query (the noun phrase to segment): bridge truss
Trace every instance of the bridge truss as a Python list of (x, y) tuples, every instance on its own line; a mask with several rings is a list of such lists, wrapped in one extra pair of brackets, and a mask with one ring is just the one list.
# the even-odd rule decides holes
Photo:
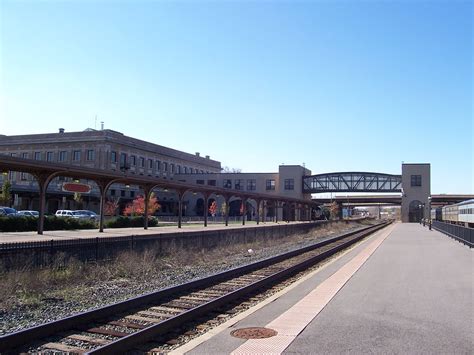
[(377, 173), (359, 172), (342, 172), (340, 173), (331, 173), (308, 176), (303, 176), (303, 193), (341, 192), (401, 192), (402, 184), (402, 180), (401, 175), (393, 175)]

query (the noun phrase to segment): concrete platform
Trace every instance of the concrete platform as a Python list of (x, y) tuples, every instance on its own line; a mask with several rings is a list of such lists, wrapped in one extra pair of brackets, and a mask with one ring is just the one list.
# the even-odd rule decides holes
[(146, 231), (143, 227), (123, 228), (113, 228), (105, 229), (101, 234), (98, 229), (78, 230), (68, 230), (44, 231), (44, 235), (38, 235), (36, 231), (22, 232), (0, 232), (0, 243), (9, 243), (56, 240), (71, 240), (73, 239), (119, 237), (140, 236), (176, 233), (195, 232), (210, 230), (225, 230), (243, 228), (261, 228), (275, 226), (280, 226), (290, 224), (320, 223), (317, 221), (309, 222), (305, 221), (277, 222), (269, 222), (261, 223), (257, 225), (255, 221), (247, 221), (245, 225), (242, 225), (242, 222), (233, 222), (226, 226), (221, 223), (210, 223), (205, 228), (202, 223), (183, 223), (182, 228), (178, 228), (177, 225), (166, 225), (155, 227), (149, 227)]
[[(471, 249), (436, 231), (431, 231), (417, 224), (395, 224), (383, 230), (282, 292), (274, 296), (266, 302), (229, 321), (213, 331), (176, 350), (174, 354), (339, 354), (344, 353), (363, 354), (369, 353), (422, 354), (474, 354), (473, 333), (473, 253)], [(231, 336), (230, 331), (245, 327), (267, 327), (277, 330), (280, 334), (271, 338), (246, 341)]]

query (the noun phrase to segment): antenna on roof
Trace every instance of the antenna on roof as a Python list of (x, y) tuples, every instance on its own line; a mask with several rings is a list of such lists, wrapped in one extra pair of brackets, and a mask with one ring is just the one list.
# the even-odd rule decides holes
[(101, 121), (101, 130), (104, 130), (104, 121)]

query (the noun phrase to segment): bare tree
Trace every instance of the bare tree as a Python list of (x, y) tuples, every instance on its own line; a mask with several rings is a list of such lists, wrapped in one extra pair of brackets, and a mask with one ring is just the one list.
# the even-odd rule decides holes
[(238, 168), (231, 168), (227, 166), (225, 166), (221, 169), (222, 171), (222, 173), (242, 173), (242, 169)]

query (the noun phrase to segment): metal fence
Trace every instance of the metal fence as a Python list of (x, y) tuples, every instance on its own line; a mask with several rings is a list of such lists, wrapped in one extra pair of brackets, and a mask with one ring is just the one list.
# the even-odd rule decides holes
[(152, 249), (158, 254), (166, 254), (178, 248), (202, 250), (209, 249), (222, 245), (229, 245), (241, 243), (249, 243), (259, 240), (266, 240), (283, 237), (298, 233), (306, 233), (316, 226), (326, 222), (323, 221), (309, 223), (295, 224), (285, 224), (274, 226), (261, 226), (257, 228), (237, 228), (217, 230), (195, 231), (149, 235), (133, 235), (121, 237), (103, 237), (69, 240), (58, 240), (11, 243), (0, 243), (0, 268), (6, 270), (39, 268), (52, 266), (59, 267), (65, 266), (73, 260), (88, 262), (111, 260), (121, 252), (130, 251), (142, 252), (147, 249)]
[(467, 245), (471, 248), (474, 246), (474, 228), (470, 228), (438, 221), (432, 221), (432, 227), (437, 230)]

